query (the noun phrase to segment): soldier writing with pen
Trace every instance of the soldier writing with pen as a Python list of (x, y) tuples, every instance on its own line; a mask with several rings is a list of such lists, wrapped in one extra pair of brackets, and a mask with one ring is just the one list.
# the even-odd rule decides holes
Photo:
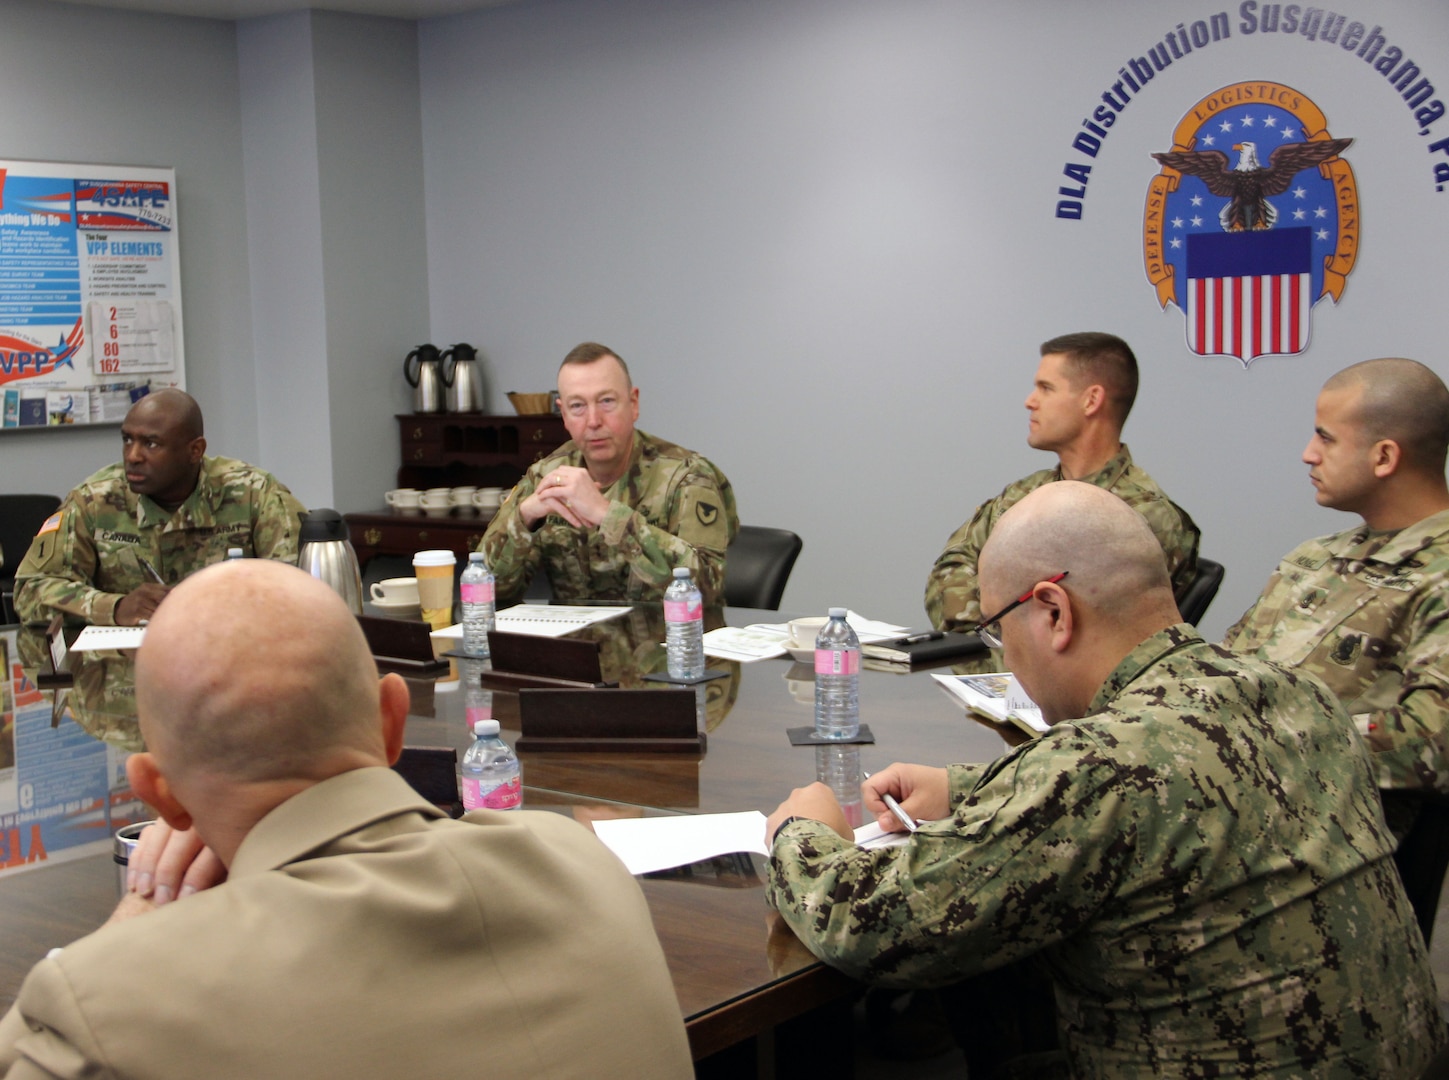
[[(1210, 645), (1179, 618), (1161, 545), (1144, 518), (1116, 496), (1084, 482), (1062, 481), (1039, 487), (1004, 513), (980, 553), (980, 591), (987, 635), (1051, 725), (1049, 732), (991, 762), (933, 767), (894, 763), (862, 784), (864, 804), (884, 829), (902, 831), (884, 796), (921, 824), (902, 847), (858, 848), (830, 788), (819, 783), (793, 792), (767, 820), (771, 859), (767, 898), (808, 948), (826, 962), (872, 984), (916, 989), (940, 988), (973, 1077), (1000, 1075), (1023, 1057), (1063, 1056), (1077, 1078), (1418, 1076), (1446, 1039), (1426, 951), (1392, 860), (1394, 844), (1373, 786), (1370, 759), (1336, 695), (1310, 674)], [(1050, 1016), (1054, 999), (1056, 1031), (1031, 1031), (1017, 1046), (997, 1037), (1013, 1022)]]
[(102, 625), (135, 625), (150, 618), (172, 587), (191, 572), (224, 559), (228, 547), (241, 547), (248, 556), (295, 561), (301, 504), (270, 473), (233, 459), (207, 456), (202, 413), (195, 400), (183, 391), (168, 388), (145, 396), (131, 408), (122, 424), (122, 460), (98, 471), (71, 491), (55, 514), (44, 523), (17, 571), (15, 602), (18, 617), (29, 623), (47, 622), (58, 611), (69, 620)]

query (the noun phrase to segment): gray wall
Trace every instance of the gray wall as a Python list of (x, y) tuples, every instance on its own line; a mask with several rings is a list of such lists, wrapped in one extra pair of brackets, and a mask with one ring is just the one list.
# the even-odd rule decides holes
[[(250, 460), (274, 471), (310, 506), (375, 508), (398, 467), (395, 414), (410, 407), (399, 369), (407, 350), (428, 337), (427, 274), (420, 174), (422, 157), (416, 24), (410, 21), (306, 12), (238, 23), (21, 1), (0, 6), (0, 94), (13, 104), (0, 119), (0, 155), (19, 158), (176, 166), (188, 388), (204, 405), (210, 451)], [(0, 436), (0, 491), (63, 491), (119, 454), (119, 434), (112, 428)], [(117, 56), (126, 58), (125, 78), (87, 78), (84, 72), (115, 72)]]
[[(1135, 455), (1201, 523), (1206, 554), (1227, 564), (1229, 578), (1204, 627), (1216, 635), (1252, 601), (1281, 553), (1304, 537), (1348, 526), (1349, 518), (1317, 508), (1298, 457), (1311, 429), (1313, 399), (1325, 376), (1359, 358), (1394, 353), (1418, 357), (1449, 375), (1437, 305), (1449, 218), (1410, 110), (1372, 67), (1341, 49), (1293, 36), (1238, 33), (1216, 44), (1172, 65), (1127, 106), (1093, 165), (1084, 221), (1061, 222), (1052, 213), (1073, 134), (1124, 65), (1176, 26), (1225, 9), (1202, 3), (796, 0), (787, 3), (557, 0), (427, 22), (420, 27), (431, 312), (439, 336), (464, 334), (485, 348), (502, 389), (545, 389), (569, 346), (596, 338), (623, 352), (641, 385), (642, 426), (708, 453), (734, 480), (744, 521), (793, 527), (806, 541), (784, 603), (808, 611), (843, 602), (872, 615), (920, 624), (923, 577), (951, 530), (1008, 481), (1055, 460), (1026, 448), (1024, 400), (1043, 339), (1072, 329), (1110, 329), (1131, 340), (1143, 363), (1144, 387), (1125, 435)], [(1332, 133), (1357, 139), (1351, 155), (1365, 209), (1362, 254), (1341, 306), (1320, 305), (1308, 355), (1239, 363), (1188, 355), (1181, 316), (1160, 311), (1142, 268), (1141, 222), (1147, 185), (1180, 117), (1202, 96), (1232, 81), (1270, 77), (1304, 91), (1326, 112)], [(1439, 0), (1355, 5), (1351, 14), (1409, 48), (1449, 97), (1449, 9)]]
[[(558, 358), (578, 340), (600, 338), (628, 357), (642, 388), (643, 426), (707, 452), (734, 480), (746, 521), (793, 526), (807, 542), (785, 604), (808, 610), (843, 601), (872, 615), (920, 623), (923, 576), (947, 535), (983, 497), (1051, 459), (1025, 447), (1023, 401), (1043, 338), (1071, 329), (1106, 328), (1128, 337), (1144, 363), (1144, 387), (1126, 435), (1137, 457), (1204, 526), (1206, 552), (1229, 565), (1228, 583), (1204, 625), (1215, 634), (1251, 601), (1279, 554), (1305, 536), (1344, 527), (1347, 518), (1315, 507), (1299, 461), (1317, 388), (1330, 372), (1367, 355), (1411, 354), (1446, 372), (1439, 307), (1448, 194), (1435, 192), (1427, 139), (1387, 80), (1350, 53), (1296, 36), (1238, 33), (1236, 8), (1199, 3), (960, 0), (545, 0), (415, 24), (313, 13), (242, 25), (14, 0), (0, 9), (0, 91), (14, 106), (0, 120), (0, 152), (13, 157), (176, 166), (178, 172), (189, 386), (205, 404), (212, 448), (270, 466), (312, 504), (374, 507), (396, 461), (394, 413), (409, 401), (396, 368), (413, 344), (470, 341), (482, 349), (494, 392), (550, 387)], [(1323, 107), (1334, 135), (1350, 136), (1365, 220), (1360, 260), (1341, 305), (1320, 304), (1309, 354), (1240, 365), (1186, 353), (1181, 316), (1160, 311), (1140, 265), (1144, 190), (1180, 116), (1201, 96), (1228, 83), (1258, 77), (1295, 85)], [(1052, 214), (1073, 134), (1122, 66), (1178, 24), (1230, 10), (1235, 35), (1176, 63), (1133, 99), (1093, 164), (1084, 221), (1065, 223)], [(0, 490), (63, 490), (117, 453), (114, 429), (3, 437)], [(1383, 29), (1449, 91), (1449, 12), (1441, 0), (1361, 1), (1348, 16)], [(117, 54), (128, 57), (128, 78), (99, 84), (76, 73), (104, 70)]]
[[(235, 29), (229, 22), (132, 14), (29, 0), (11, 0), (0, 9), (0, 154), (9, 158), (176, 167), (188, 389), (207, 404), (207, 434), (212, 447), (252, 461), (260, 458), (253, 367)], [(119, 457), (119, 433), (113, 427), (0, 436), (0, 491), (65, 492), (81, 478)]]
[(422, 158), (416, 28), (410, 21), (304, 12), (242, 22), (239, 33), (253, 305), (261, 439), (280, 463), (276, 470), (307, 505), (372, 510), (395, 478), (398, 461), (396, 413), (411, 407), (400, 372), (403, 355), (427, 337), (427, 269), (420, 187)]

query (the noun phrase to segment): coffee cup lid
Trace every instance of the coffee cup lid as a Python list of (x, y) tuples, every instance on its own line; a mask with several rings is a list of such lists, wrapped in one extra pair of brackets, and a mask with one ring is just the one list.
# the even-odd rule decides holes
[(441, 549), (430, 549), (414, 553), (412, 562), (416, 566), (454, 566), (456, 562), (456, 556), (451, 550)]

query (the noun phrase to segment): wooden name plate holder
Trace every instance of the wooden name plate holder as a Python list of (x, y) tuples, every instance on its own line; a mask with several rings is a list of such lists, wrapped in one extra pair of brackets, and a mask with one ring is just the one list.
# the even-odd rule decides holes
[(706, 746), (706, 737), (698, 725), (695, 690), (688, 689), (624, 689), (614, 688), (558, 689), (531, 688), (519, 690), (520, 737), (516, 747), (523, 751), (630, 751), (660, 753), (702, 753)]
[(448, 668), (448, 661), (435, 658), (429, 624), (421, 621), (358, 615), (357, 620), (363, 631), (373, 656), (380, 666), (416, 672), (444, 670)]
[(480, 679), (484, 688), (510, 690), (537, 687), (568, 688), (591, 688), (603, 686), (599, 642), (567, 638), (553, 638), (494, 630), (488, 633), (492, 669), (483, 673)]
[(485, 688), (517, 691), (520, 736), (515, 746), (521, 751), (627, 751), (679, 753), (702, 753), (706, 742), (698, 720), (697, 695), (694, 689), (621, 689), (602, 680), (598, 642), (493, 631), (488, 634), (492, 668), (479, 678)]

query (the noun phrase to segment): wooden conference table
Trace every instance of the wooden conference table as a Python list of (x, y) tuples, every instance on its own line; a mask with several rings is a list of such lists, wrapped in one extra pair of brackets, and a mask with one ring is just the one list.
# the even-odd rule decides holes
[[(773, 809), (792, 789), (821, 778), (832, 785), (859, 821), (859, 776), (899, 760), (938, 763), (992, 760), (1007, 748), (997, 730), (971, 721), (923, 670), (906, 674), (865, 670), (861, 682), (861, 716), (875, 737), (875, 744), (792, 748), (785, 731), (813, 723), (812, 672), (786, 657), (747, 664), (713, 662), (728, 675), (706, 685), (708, 745), (704, 754), (521, 752), (525, 807), (567, 813), (585, 823), (596, 818)], [(849, 992), (851, 981), (821, 965), (775, 917), (763, 900), (764, 859), (745, 855), (640, 878), (666, 956), (697, 1061)], [(117, 898), (116, 870), (109, 855), (87, 857), (0, 879), (0, 994), (7, 1008), (30, 966), (51, 948), (85, 934), (103, 922)], [(414, 698), (405, 741), (415, 745), (467, 747), (467, 705), (490, 708), (511, 744), (518, 736), (516, 693), (477, 691), (478, 662), (463, 662), (465, 678), (408, 679)], [(574, 635), (600, 640), (604, 678), (637, 687), (642, 673), (664, 670), (662, 619), (658, 605), (642, 605)], [(781, 613), (733, 609), (710, 620), (734, 625), (783, 621)]]

